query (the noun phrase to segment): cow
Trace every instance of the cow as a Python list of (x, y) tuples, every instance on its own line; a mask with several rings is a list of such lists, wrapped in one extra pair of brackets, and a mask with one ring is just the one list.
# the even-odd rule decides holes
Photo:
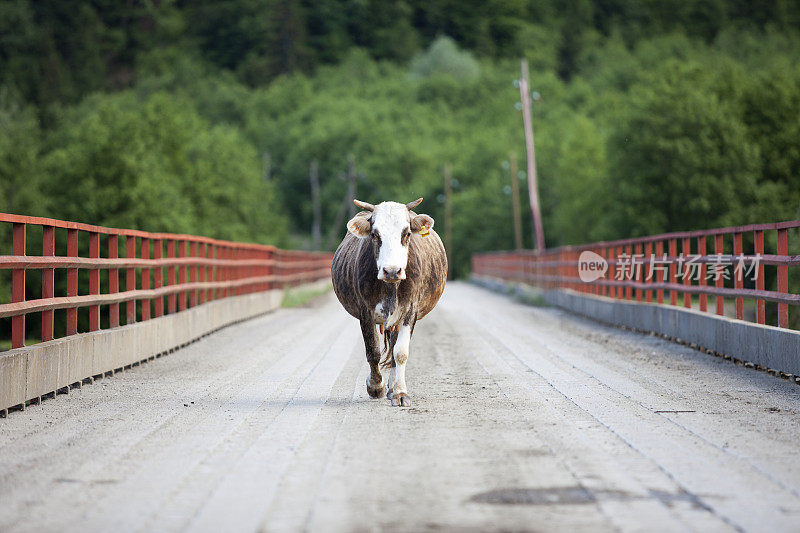
[[(435, 306), (443, 292), (447, 276), (447, 259), (443, 243), (433, 228), (434, 220), (426, 214), (417, 214), (412, 210), (424, 200), (420, 198), (407, 204), (386, 201), (376, 205), (353, 200), (362, 210), (347, 223), (347, 233), (334, 254), (331, 268), (334, 291), (345, 310), (359, 320), (370, 370), (366, 383), (368, 396), (381, 399), (385, 394), (391, 401), (392, 406), (411, 406), (411, 400), (406, 386), (405, 371), (411, 338), (417, 321), (426, 316)], [(388, 369), (388, 380), (384, 381), (381, 368)]]

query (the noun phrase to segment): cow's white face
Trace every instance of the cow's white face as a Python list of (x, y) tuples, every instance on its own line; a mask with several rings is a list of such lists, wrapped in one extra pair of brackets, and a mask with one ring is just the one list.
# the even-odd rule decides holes
[(421, 231), (424, 227), (426, 232), (433, 227), (433, 219), (427, 215), (414, 215), (413, 220), (409, 206), (395, 202), (383, 202), (373, 207), (371, 217), (357, 216), (350, 220), (347, 225), (349, 232), (360, 238), (368, 238), (372, 240), (377, 269), (377, 279), (387, 282), (400, 282), (406, 278), (406, 270), (411, 233)]

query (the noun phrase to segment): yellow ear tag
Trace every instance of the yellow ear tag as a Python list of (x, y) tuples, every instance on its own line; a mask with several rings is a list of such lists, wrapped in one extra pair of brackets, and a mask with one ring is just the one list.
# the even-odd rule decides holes
[(424, 226), (420, 229), (419, 234), (419, 235), (423, 237), (427, 236), (430, 232), (428, 228), (429, 227)]

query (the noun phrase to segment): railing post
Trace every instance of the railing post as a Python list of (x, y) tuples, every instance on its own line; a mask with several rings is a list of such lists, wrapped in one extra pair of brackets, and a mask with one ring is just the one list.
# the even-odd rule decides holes
[[(258, 269), (256, 265), (251, 265), (248, 269), (248, 277), (256, 277), (258, 274)], [(258, 260), (259, 251), (250, 249), (248, 252), (248, 256), (250, 260)], [(260, 291), (260, 284), (253, 284), (248, 286), (247, 292), (251, 293)]]
[[(754, 236), (754, 245), (758, 263), (758, 268), (756, 272), (756, 289), (762, 292), (765, 288), (764, 277), (764, 266), (761, 262), (760, 258), (764, 253), (764, 234), (763, 230), (756, 230)], [(762, 299), (756, 299), (756, 309), (757, 323), (761, 324), (765, 324), (765, 301)]]
[[(179, 267), (179, 285), (185, 285), (187, 280), (186, 264), (181, 264)], [(185, 290), (181, 290), (179, 294), (179, 310), (182, 311), (187, 308), (187, 295)], [(178, 250), (178, 254), (179, 258), (186, 258), (186, 242), (181, 240), (177, 242)]]
[[(632, 282), (635, 274), (635, 266), (633, 256), (633, 249), (631, 245), (627, 245), (625, 248), (625, 252), (631, 262), (631, 279), (627, 280)], [(632, 287), (628, 285), (625, 288), (625, 299), (628, 301), (632, 300)]]
[[(55, 252), (55, 228), (52, 226), (43, 226), (43, 232), (42, 255), (50, 257), (54, 256)], [(54, 275), (55, 269), (42, 269), (42, 299), (54, 298)], [(42, 341), (48, 341), (54, 338), (54, 310), (42, 311)]]
[[(204, 263), (201, 263), (197, 270), (199, 277), (199, 282), (203, 284), (206, 280), (206, 276), (207, 268)], [(201, 242), (198, 246), (198, 251), (197, 255), (198, 259), (206, 260), (206, 243)], [(206, 299), (206, 290), (198, 290), (198, 302), (201, 304), (205, 303)]]
[[(706, 236), (699, 236), (697, 239), (697, 253), (702, 259), (699, 268), (699, 286), (704, 287), (706, 286), (706, 273), (707, 269), (704, 261), (706, 254)], [(703, 313), (707, 311), (707, 296), (705, 293), (701, 292), (699, 296), (700, 309)]]
[[(26, 256), (26, 224), (22, 223), (13, 223), (12, 228), (12, 254), (16, 256)], [(20, 268), (12, 270), (12, 302), (15, 303), (25, 301), (25, 268)], [(25, 314), (12, 316), (12, 348), (18, 348), (25, 345)]]
[[(214, 282), (217, 278), (217, 273), (216, 275), (217, 268), (215, 264), (211, 262), (207, 268), (206, 280), (209, 282)], [(216, 259), (216, 244), (208, 244), (206, 250), (206, 257), (213, 261)], [(209, 301), (216, 299), (216, 291), (210, 288), (206, 290), (206, 299)]]
[(573, 283), (570, 276), (571, 255), (571, 251), (568, 249), (562, 253), (562, 263), (563, 267), (561, 288), (572, 289), (573, 287)]
[[(677, 256), (677, 239), (669, 239), (668, 244), (668, 250), (670, 258), (669, 263), (669, 281), (671, 285), (677, 284), (677, 265), (675, 259)], [(674, 306), (677, 305), (677, 292), (673, 287), (670, 291), (670, 304)]]
[[(131, 260), (136, 258), (136, 237), (132, 235), (128, 235), (126, 238), (126, 259)], [(130, 300), (126, 302), (126, 316), (127, 324), (132, 324), (136, 322), (136, 300)], [(126, 268), (126, 291), (132, 291), (136, 289), (135, 268)]]
[[(663, 260), (664, 255), (663, 246), (663, 241), (659, 239), (656, 243), (656, 250), (655, 254), (659, 261)], [(657, 304), (663, 304), (664, 300), (664, 291), (661, 287), (656, 290)], [(659, 269), (657, 275), (658, 277), (654, 279), (656, 283), (663, 283), (664, 279), (663, 271)]]
[[(238, 264), (238, 262), (241, 258), (242, 254), (240, 249), (234, 246), (232, 249), (233, 254), (233, 258), (236, 262), (234, 266), (234, 280), (237, 281), (243, 278), (244, 271), (243, 267)], [(243, 291), (243, 287), (237, 286), (234, 290), (234, 295), (240, 295)]]
[[(691, 284), (691, 277), (687, 265), (688, 258), (691, 254), (691, 240), (688, 236), (682, 239), (682, 252), (684, 257), (683, 270), (683, 285), (688, 288)], [(692, 296), (690, 292), (684, 292), (683, 297), (683, 304), (685, 308), (691, 308), (692, 302)]]
[[(140, 243), (140, 248), (141, 259), (150, 260), (150, 239), (146, 237), (142, 237)], [(141, 270), (141, 289), (146, 290), (150, 290), (150, 275), (151, 269), (144, 266)], [(150, 308), (152, 299), (145, 299), (141, 300), (141, 307), (142, 321), (149, 320), (150, 318)]]
[[(227, 280), (225, 280), (229, 282), (236, 279), (236, 267), (232, 264), (228, 267)], [(229, 261), (233, 261), (235, 257), (234, 249), (230, 246), (226, 246), (226, 256)], [(229, 286), (226, 289), (226, 297), (231, 296), (235, 294), (235, 289)]]
[[(785, 265), (777, 267), (777, 286), (778, 292), (785, 294), (788, 293), (788, 266)], [(787, 229), (779, 229), (777, 232), (777, 255), (786, 257), (788, 254), (788, 234)], [(789, 324), (788, 313), (788, 304), (784, 303), (778, 303), (778, 326), (784, 328), (788, 328)]]
[[(174, 292), (168, 295), (168, 313), (176, 313), (176, 296)], [(168, 285), (171, 286), (175, 285), (176, 281), (175, 265), (170, 265), (167, 270), (168, 274)], [(175, 258), (175, 241), (170, 238), (167, 242), (167, 256), (170, 260)]]
[[(71, 307), (66, 309), (66, 336), (77, 334), (77, 324), (78, 312), (76, 307)], [(67, 229), (67, 255), (70, 257), (78, 257), (78, 229)], [(67, 271), (67, 296), (78, 296), (78, 268), (69, 268)]]
[[(197, 242), (192, 240), (189, 244), (190, 248), (189, 255), (193, 260), (197, 260)], [(197, 270), (198, 268), (196, 264), (193, 264), (190, 268), (190, 278), (189, 282), (193, 284), (197, 282)], [(194, 308), (197, 304), (197, 290), (191, 289), (189, 296), (189, 306)]]
[[(266, 276), (273, 274), (273, 265), (269, 263), (264, 267), (263, 271)], [(265, 259), (270, 262), (274, 260), (274, 250), (270, 249), (272, 250), (265, 252)], [(266, 289), (271, 290), (274, 286), (274, 282), (270, 281), (266, 283)]]
[[(222, 282), (228, 281), (230, 267), (226, 264), (220, 268), (219, 280)], [(227, 247), (223, 246), (218, 246), (218, 255), (221, 260), (225, 261), (229, 260), (227, 251)], [(217, 298), (221, 299), (225, 298), (228, 294), (229, 289), (226, 287), (221, 289), (217, 293)]]
[(561, 289), (565, 288), (564, 285), (564, 269), (565, 271), (564, 263), (566, 259), (565, 257), (565, 253), (562, 248), (561, 250), (559, 250), (557, 261), (558, 260), (557, 272), (558, 276), (555, 283), (555, 287)]
[[(233, 264), (229, 267), (228, 274), (228, 281), (233, 281), (237, 279), (238, 272), (238, 268)], [(236, 252), (234, 248), (230, 246), (226, 247), (228, 259), (231, 261), (235, 261), (236, 257)], [(232, 296), (236, 294), (236, 289), (232, 287), (228, 287), (226, 294), (226, 296)]]
[[(742, 239), (742, 233), (737, 231), (734, 235), (734, 262), (743, 253)], [(743, 289), (743, 269), (734, 269), (734, 284), (736, 289)], [(743, 298), (738, 295), (735, 299), (735, 305), (736, 319), (741, 320), (743, 319)]]
[[(232, 281), (233, 277), (233, 268), (230, 263), (224, 268), (223, 274), (223, 280), (227, 282)], [(231, 262), (232, 258), (231, 250), (229, 246), (222, 246), (224, 260)], [(230, 286), (226, 286), (223, 293), (223, 297), (228, 297), (232, 295)]]
[[(625, 295), (625, 288), (621, 285), (617, 287), (616, 295), (617, 299), (624, 299)], [(615, 279), (618, 275), (621, 279), (617, 280), (618, 281), (624, 282), (624, 272), (619, 265), (616, 270)], [(616, 255), (615, 260), (619, 260), (624, 252), (624, 247), (621, 245), (616, 248)]]
[[(227, 280), (228, 265), (223, 266), (219, 266), (217, 269), (217, 281), (222, 282)], [(226, 250), (224, 246), (219, 245), (215, 248), (217, 248), (217, 258), (224, 261), (227, 260), (227, 255)], [(227, 288), (223, 288), (221, 289), (217, 289), (216, 294), (216, 299), (220, 299), (224, 298), (227, 294)]]
[[(249, 268), (247, 269), (250, 273), (249, 276), (253, 278), (259, 276), (259, 269), (258, 265), (254, 264)], [(251, 260), (255, 261), (261, 258), (261, 250), (250, 250), (249, 254)], [(249, 285), (250, 289), (247, 292), (261, 292), (261, 282)]]
[[(218, 263), (212, 267), (211, 275), (208, 279), (217, 282), (221, 281), (221, 268)], [(217, 260), (221, 259), (221, 252), (218, 244), (214, 244), (209, 251), (211, 258)], [(210, 289), (209, 296), (209, 300), (216, 300), (220, 298), (220, 288)]]
[(567, 259), (566, 253), (563, 249), (559, 251), (558, 258), (558, 278), (554, 286), (559, 289), (565, 289), (565, 284), (564, 280), (565, 276), (565, 268), (564, 264)]
[[(218, 281), (222, 282), (227, 281), (229, 268), (227, 264), (218, 268)], [(228, 261), (227, 251), (227, 247), (220, 245), (217, 248), (217, 254), (219, 259), (223, 261)], [(222, 299), (226, 297), (228, 289), (226, 288), (218, 289), (216, 295), (217, 299)]]
[[(652, 268), (651, 257), (653, 253), (653, 249), (652, 242), (648, 241), (645, 245), (645, 267), (643, 270), (644, 280), (647, 285), (653, 282), (652, 275)], [(645, 300), (648, 304), (652, 302), (652, 290), (646, 288), (645, 293)]]
[[(642, 264), (638, 268), (636, 265), (634, 259), (634, 267), (635, 281), (638, 283), (644, 283), (644, 264)], [(636, 243), (634, 250), (634, 256), (640, 260), (644, 263), (643, 257), (642, 247), (642, 243)], [(643, 296), (643, 292), (641, 288), (637, 288), (635, 292), (635, 298), (637, 302), (642, 302)]]
[[(714, 236), (715, 245), (714, 243), (715, 255), (721, 255), (723, 252), (723, 234), (718, 234)], [(720, 295), (715, 296), (716, 310), (716, 314), (720, 316), (724, 316), (724, 297)], [(715, 288), (723, 288), (724, 276), (719, 272), (715, 272)]]
[[(253, 258), (257, 260), (262, 260), (265, 254), (265, 250), (255, 250), (253, 253)], [(263, 273), (263, 267), (259, 265), (255, 265), (253, 269), (253, 275), (260, 277)], [(254, 286), (255, 291), (261, 292), (266, 289), (266, 284), (263, 281)]]
[[(100, 269), (93, 266), (89, 272), (89, 293), (92, 295), (98, 295), (100, 292)], [(99, 233), (95, 232), (89, 232), (89, 258), (96, 259), (100, 257), (100, 242)], [(100, 329), (100, 305), (89, 305), (89, 331), (96, 331)]]
[[(154, 288), (157, 289), (163, 287), (163, 268), (159, 263), (154, 269)], [(163, 296), (160, 296), (155, 299), (154, 310), (155, 316), (158, 317), (163, 316), (164, 312), (164, 300)], [(162, 259), (163, 251), (163, 247), (161, 239), (154, 239), (153, 243), (154, 247), (154, 259), (158, 261)]]
[[(239, 267), (239, 279), (243, 280), (250, 277), (250, 272), (252, 267), (244, 264)], [(251, 251), (243, 248), (238, 251), (238, 260), (246, 260), (250, 258)], [(239, 289), (239, 293), (243, 295), (249, 293), (252, 288), (246, 285), (242, 285)]]
[(574, 289), (579, 292), (587, 292), (587, 290), (590, 286), (589, 284), (585, 284), (579, 279), (578, 270), (578, 261), (579, 253), (574, 250), (570, 252), (570, 256), (569, 275), (572, 280), (572, 285)]
[[(245, 279), (252, 278), (253, 274), (253, 265), (247, 265), (242, 267), (243, 273), (242, 278)], [(242, 251), (241, 258), (244, 260), (251, 260), (253, 257), (253, 249), (243, 249)], [(254, 286), (249, 284), (242, 287), (242, 294), (248, 294), (254, 292)]]
[[(117, 259), (119, 255), (119, 244), (117, 235), (108, 235), (108, 257), (112, 259)], [(119, 293), (119, 269), (113, 268), (109, 270), (109, 293)], [(115, 303), (109, 305), (109, 318), (110, 328), (119, 327), (119, 304)]]

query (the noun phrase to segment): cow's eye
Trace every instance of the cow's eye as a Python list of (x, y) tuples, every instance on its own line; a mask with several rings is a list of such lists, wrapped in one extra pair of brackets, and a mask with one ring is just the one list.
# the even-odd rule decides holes
[(401, 242), (404, 246), (408, 246), (410, 239), (410, 232), (408, 229), (404, 230), (401, 236)]
[(380, 236), (377, 232), (372, 232), (371, 237), (374, 243), (379, 244), (380, 244), (381, 241)]

